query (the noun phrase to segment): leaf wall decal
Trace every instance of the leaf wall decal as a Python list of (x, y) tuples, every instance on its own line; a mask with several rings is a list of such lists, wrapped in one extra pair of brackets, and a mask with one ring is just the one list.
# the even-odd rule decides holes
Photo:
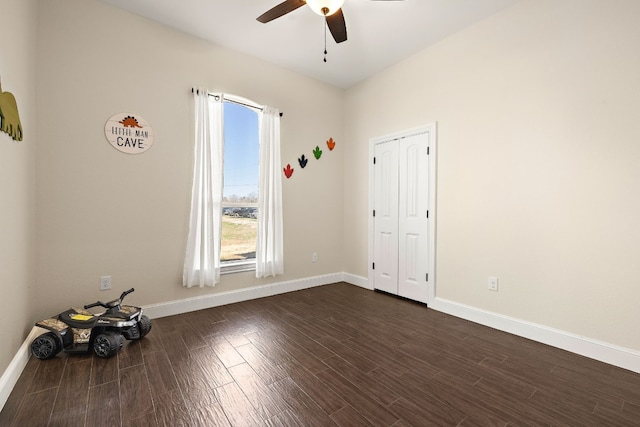
[(307, 165), (308, 160), (305, 156), (304, 153), (298, 160), (300, 167), (303, 168)]
[(322, 150), (320, 150), (319, 146), (316, 146), (315, 150), (313, 150), (313, 153), (316, 159), (320, 159), (320, 158), (322, 154)]
[(292, 169), (290, 165), (291, 164), (287, 164), (287, 167), (283, 169), (284, 171), (284, 173), (287, 179), (289, 179), (292, 175), (294, 171), (293, 167)]
[(331, 137), (328, 141), (326, 141), (327, 146), (331, 152), (335, 147), (336, 143), (335, 142)]

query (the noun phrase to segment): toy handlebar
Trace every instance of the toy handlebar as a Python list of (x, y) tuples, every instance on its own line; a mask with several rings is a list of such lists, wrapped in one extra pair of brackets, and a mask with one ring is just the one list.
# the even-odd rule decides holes
[(103, 301), (98, 301), (94, 303), (88, 304), (84, 306), (84, 309), (88, 309), (94, 307), (101, 306), (101, 307), (109, 309), (117, 306), (121, 303), (125, 296), (133, 292), (134, 292), (134, 288), (132, 288), (128, 290), (123, 292), (118, 299), (113, 300), (106, 303), (102, 302)]
[(120, 297), (119, 299), (121, 300), (124, 299), (125, 296), (133, 292), (134, 292), (134, 288), (130, 288), (129, 290), (123, 292)]
[(105, 306), (103, 305), (105, 304), (100, 301), (90, 304), (88, 304), (84, 306), (84, 309), (87, 309), (98, 306)]

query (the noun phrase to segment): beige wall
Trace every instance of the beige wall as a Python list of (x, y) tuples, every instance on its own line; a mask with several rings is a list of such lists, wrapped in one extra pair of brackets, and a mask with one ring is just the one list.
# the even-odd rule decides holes
[[(342, 137), (343, 91), (241, 54), (235, 53), (93, 0), (40, 1), (38, 31), (38, 126), (41, 143), (38, 150), (38, 261), (39, 315), (46, 315), (70, 305), (115, 297), (121, 290), (136, 287), (130, 302), (147, 305), (264, 284), (342, 271), (342, 178), (344, 141)], [(192, 102), (190, 87), (199, 85), (248, 98), (262, 104), (273, 105), (285, 113), (282, 122), (282, 164), (291, 163), (295, 170), (293, 177), (283, 182), (285, 233), (285, 276), (258, 281), (253, 273), (225, 275), (217, 288), (187, 289), (182, 287), (182, 265), (187, 235), (192, 166)], [(147, 120), (156, 132), (154, 146), (142, 155), (125, 155), (109, 145), (103, 131), (106, 120), (117, 112), (135, 112)], [(323, 146), (330, 136), (338, 141), (336, 149), (319, 160), (312, 159), (302, 172), (296, 163), (301, 154), (311, 157), (314, 146)], [(99, 276), (112, 275), (112, 293), (98, 292)], [(319, 262), (311, 264), (311, 252), (318, 252)]]
[(0, 308), (4, 321), (0, 323), (0, 372), (4, 372), (32, 327), (35, 308), (34, 296), (36, 247), (35, 242), (35, 201), (36, 105), (35, 78), (36, 58), (36, 0), (3, 0), (1, 9), (2, 19), (0, 26), (0, 79), (3, 91), (13, 93), (16, 99), (24, 134), (23, 142), (16, 142), (5, 133), (0, 133)]
[[(367, 272), (367, 201), (368, 151), (370, 138), (438, 121), (437, 245), (437, 297), (640, 351), (640, 336), (636, 330), (640, 320), (640, 264), (637, 259), (640, 236), (640, 200), (637, 187), (640, 182), (640, 142), (637, 129), (640, 122), (640, 28), (637, 24), (640, 8), (638, 1), (525, 0), (385, 71), (346, 92), (346, 138), (351, 142), (344, 156), (350, 167), (345, 169), (345, 211), (344, 236), (345, 272), (365, 276)], [(499, 293), (487, 291), (487, 276), (499, 276)]]

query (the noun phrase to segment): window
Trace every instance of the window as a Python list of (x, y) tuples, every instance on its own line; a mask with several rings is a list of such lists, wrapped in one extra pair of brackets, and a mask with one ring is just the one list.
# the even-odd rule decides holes
[[(194, 97), (194, 155), (192, 193), (189, 226), (183, 271), (183, 287), (214, 286), (219, 283), (222, 270), (222, 225), (223, 209), (229, 209), (230, 205), (223, 208), (224, 182), (231, 190), (227, 193), (230, 200), (233, 195), (249, 198), (250, 193), (259, 195), (255, 210), (250, 206), (245, 206), (255, 213), (247, 216), (257, 216), (255, 228), (256, 236), (249, 248), (233, 251), (225, 256), (225, 272), (248, 270), (255, 270), (256, 279), (284, 274), (282, 199), (282, 171), (280, 157), (280, 112), (271, 106), (257, 106), (218, 94), (213, 94), (202, 88), (192, 90)], [(253, 135), (249, 138), (239, 139), (240, 143), (254, 141), (233, 156), (234, 134)], [(225, 99), (250, 107), (247, 111), (233, 108), (232, 104), (225, 104)], [(230, 169), (225, 173), (225, 151), (228, 151)], [(233, 120), (237, 112), (248, 113), (247, 118)], [(243, 168), (237, 159), (244, 159), (253, 172)], [(233, 253), (241, 255), (239, 259), (231, 260)], [(225, 109), (229, 109), (227, 122), (224, 116)], [(226, 133), (229, 145), (224, 149)], [(253, 152), (258, 154), (257, 169), (255, 159)], [(257, 187), (253, 182), (257, 175)]]
[(224, 111), (224, 156), (221, 241), (221, 273), (227, 273), (255, 269), (258, 201), (259, 163), (259, 139), (258, 116), (256, 111), (237, 103), (225, 101), (223, 105)]

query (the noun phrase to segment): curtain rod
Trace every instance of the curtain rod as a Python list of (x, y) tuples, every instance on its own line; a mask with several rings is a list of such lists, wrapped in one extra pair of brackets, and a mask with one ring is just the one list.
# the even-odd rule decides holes
[[(230, 102), (247, 107), (263, 111), (263, 108), (258, 106), (245, 103), (242, 102), (237, 100), (225, 98), (223, 95), (223, 100), (229, 102)], [(215, 94), (207, 93), (209, 94), (207, 95), (218, 99), (219, 95)], [(199, 90), (197, 89), (192, 88), (191, 90), (193, 94), (195, 92), (199, 94)], [(283, 116), (283, 112), (280, 112), (279, 115), (281, 117)]]

